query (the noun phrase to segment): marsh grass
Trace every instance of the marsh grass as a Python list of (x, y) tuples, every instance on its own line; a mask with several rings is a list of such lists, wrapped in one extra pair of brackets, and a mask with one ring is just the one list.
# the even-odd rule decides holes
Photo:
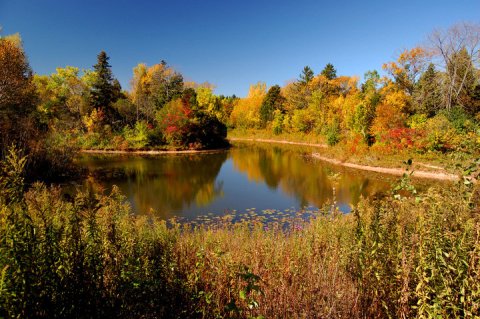
[(74, 198), (63, 198), (58, 188), (35, 184), (25, 193), (22, 182), (22, 158), (12, 152), (2, 167), (0, 202), (0, 317), (11, 318), (310, 318), (472, 318), (480, 316), (480, 220), (477, 207), (478, 186), (468, 183), (442, 188), (432, 188), (413, 197), (386, 196), (361, 201), (350, 214), (343, 214), (330, 205), (316, 212), (307, 219), (299, 215), (290, 216), (288, 226), (282, 220), (267, 222), (258, 215), (234, 222), (228, 217), (211, 223), (191, 224), (158, 220), (152, 216), (134, 216), (116, 187), (109, 196), (80, 191)]

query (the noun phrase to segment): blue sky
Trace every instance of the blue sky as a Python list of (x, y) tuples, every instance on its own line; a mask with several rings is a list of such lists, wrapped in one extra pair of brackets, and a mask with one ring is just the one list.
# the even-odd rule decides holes
[(20, 32), (32, 67), (38, 74), (50, 74), (58, 67), (73, 65), (82, 68), (91, 68), (99, 51), (105, 50), (109, 56), (113, 71), (124, 88), (128, 89), (133, 67), (142, 61), (151, 66), (163, 59), (182, 73), (186, 79), (198, 82), (208, 81), (216, 85), (216, 94), (245, 96), (250, 84), (263, 80), (268, 85), (281, 84), (297, 77), (306, 64), (318, 74), (326, 63), (332, 63), (337, 68), (337, 74), (362, 76), (366, 70), (380, 69), (383, 63), (392, 60), (400, 50), (421, 43), (434, 28), (445, 28), (459, 21), (480, 22), (480, 0), (370, 1), (249, 1), (211, 0), (183, 1), (162, 1), (42, 0), (0, 0), (0, 24), (3, 28), (3, 35)]

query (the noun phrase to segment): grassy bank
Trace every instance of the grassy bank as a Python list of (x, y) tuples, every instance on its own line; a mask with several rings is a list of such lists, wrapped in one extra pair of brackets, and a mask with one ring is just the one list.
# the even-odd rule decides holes
[[(0, 223), (0, 317), (47, 318), (218, 318), (346, 318), (366, 318), (401, 317), (405, 318), (474, 317), (480, 314), (480, 212), (478, 187), (468, 183), (435, 189), (417, 195), (405, 178), (393, 195), (362, 201), (351, 214), (342, 215), (333, 204), (321, 209), (310, 221), (292, 220), (288, 229), (277, 223), (265, 224), (255, 219), (233, 224), (227, 219), (203, 226), (180, 225), (174, 221), (162, 221), (150, 216), (134, 216), (122, 195), (115, 189), (108, 195), (81, 192), (74, 198), (62, 198), (60, 190), (37, 184), (27, 191), (23, 190), (22, 171), (23, 161), (13, 154), (2, 165)], [(406, 192), (415, 195), (405, 198)]]

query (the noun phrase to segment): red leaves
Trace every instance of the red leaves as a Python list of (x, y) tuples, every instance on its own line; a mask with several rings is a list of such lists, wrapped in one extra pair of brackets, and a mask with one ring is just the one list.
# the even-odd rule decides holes
[(378, 142), (388, 145), (392, 146), (396, 149), (400, 150), (409, 148), (418, 147), (425, 134), (425, 132), (421, 130), (401, 127), (402, 128), (394, 128), (389, 130), (383, 134), (381, 134)]

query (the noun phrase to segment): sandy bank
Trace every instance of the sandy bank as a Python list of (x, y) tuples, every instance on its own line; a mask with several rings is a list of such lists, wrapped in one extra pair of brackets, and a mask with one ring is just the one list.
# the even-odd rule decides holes
[[(324, 157), (317, 153), (313, 153), (312, 156), (315, 158), (337, 165), (341, 165), (346, 167), (381, 173), (401, 176), (405, 173), (405, 169), (397, 168), (391, 168), (371, 166), (364, 165), (345, 162), (340, 161), (335, 159)], [(415, 170), (412, 175), (413, 177), (422, 178), (442, 180), (457, 181), (460, 179), (457, 175), (448, 173), (444, 171), (431, 172), (427, 171)]]
[(196, 154), (213, 153), (226, 150), (229, 148), (221, 148), (223, 149), (205, 150), (176, 150), (178, 151), (173, 150), (169, 151), (170, 150), (80, 150), (81, 153), (98, 154), (126, 154), (149, 155), (172, 154)]

